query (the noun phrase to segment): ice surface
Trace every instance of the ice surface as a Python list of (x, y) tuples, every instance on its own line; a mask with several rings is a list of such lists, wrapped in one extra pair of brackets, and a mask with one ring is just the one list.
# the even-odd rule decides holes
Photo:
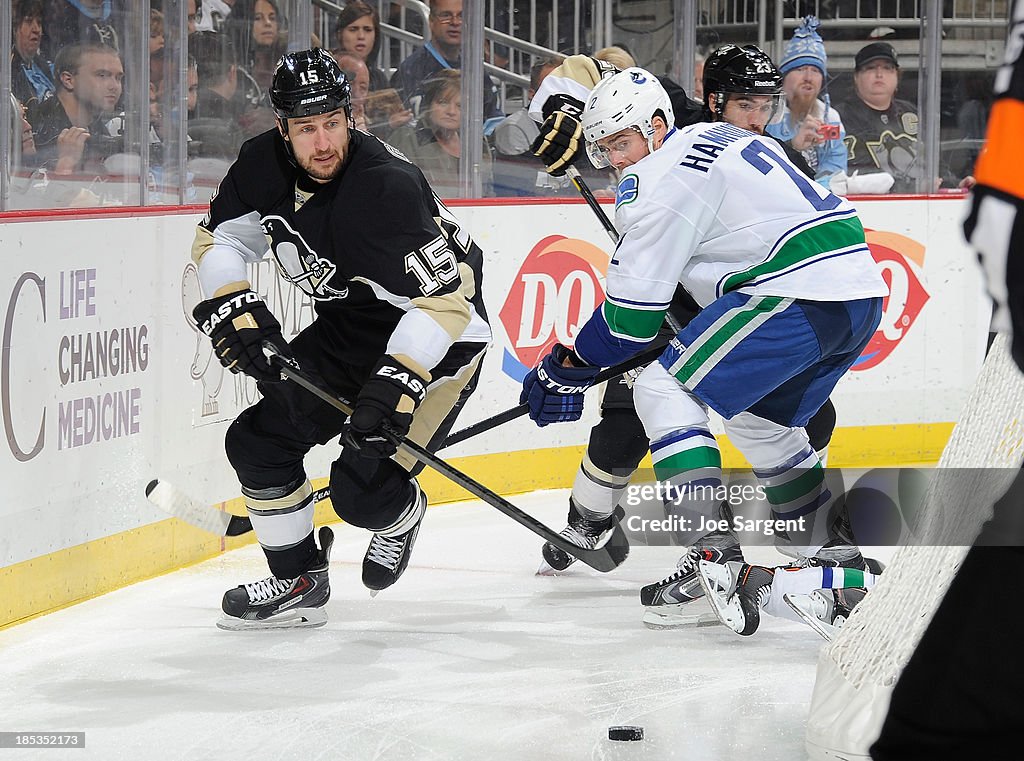
[[(568, 575), (538, 578), (540, 539), (492, 509), (475, 502), (430, 508), (409, 568), (400, 583), (371, 600), (358, 575), (369, 534), (347, 525), (336, 525), (327, 626), (311, 630), (224, 632), (214, 626), (225, 589), (267, 575), (262, 553), (255, 545), (0, 632), (0, 729), (11, 731), (86, 731), (86, 749), (72, 752), (0, 750), (0, 759), (217, 759), (311, 759), (481, 761), (677, 759), (787, 761), (803, 758), (803, 731), (821, 638), (801, 624), (766, 617), (754, 637), (741, 638), (721, 626), (655, 632), (642, 626), (638, 588), (673, 571), (678, 549), (636, 547), (622, 568), (603, 576), (578, 563)], [(567, 492), (554, 490), (513, 498), (515, 503), (558, 529), (564, 525)], [(643, 725), (646, 740), (635, 744), (608, 741), (607, 727), (621, 724)], [(747, 559), (769, 562), (775, 551), (764, 548)]]

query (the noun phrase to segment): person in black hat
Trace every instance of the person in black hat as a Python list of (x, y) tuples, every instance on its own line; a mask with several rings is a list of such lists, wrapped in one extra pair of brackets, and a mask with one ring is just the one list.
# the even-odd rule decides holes
[(917, 182), (923, 168), (918, 152), (919, 118), (915, 104), (895, 97), (900, 78), (898, 57), (891, 44), (879, 41), (864, 46), (855, 56), (854, 97), (839, 106), (846, 129), (845, 141), (848, 151), (848, 173), (861, 175), (883, 172), (888, 173), (894, 180), (892, 192), (913, 193), (918, 191)]

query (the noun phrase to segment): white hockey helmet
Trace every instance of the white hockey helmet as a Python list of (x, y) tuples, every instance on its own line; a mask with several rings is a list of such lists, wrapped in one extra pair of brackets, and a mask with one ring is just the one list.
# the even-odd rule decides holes
[(607, 156), (597, 147), (597, 141), (631, 127), (636, 129), (647, 141), (649, 150), (653, 152), (654, 116), (660, 112), (664, 117), (669, 128), (674, 127), (674, 113), (669, 96), (655, 75), (639, 67), (630, 67), (598, 83), (589, 95), (582, 117), (582, 128), (587, 144), (588, 156), (596, 168), (609, 167)]

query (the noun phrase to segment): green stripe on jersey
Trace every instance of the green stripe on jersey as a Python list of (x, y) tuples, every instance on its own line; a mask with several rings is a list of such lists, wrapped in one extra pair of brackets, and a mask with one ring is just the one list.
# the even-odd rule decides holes
[(832, 220), (813, 226), (798, 233), (791, 238), (768, 260), (747, 270), (733, 274), (726, 279), (723, 288), (723, 293), (734, 290), (749, 281), (762, 276), (787, 269), (805, 260), (821, 256), (830, 252), (865, 244), (864, 228), (856, 215), (845, 218)]
[(729, 341), (753, 321), (777, 308), (786, 298), (770, 296), (768, 297), (752, 297), (745, 307), (734, 311), (733, 315), (711, 335), (701, 334), (699, 343), (693, 343), (687, 350), (690, 355), (677, 371), (673, 365), (675, 377), (685, 385), (700, 370), (705, 363)]
[(650, 340), (656, 336), (667, 310), (644, 310), (632, 309), (616, 305), (606, 300), (602, 310), (606, 323), (614, 335), (624, 335), (639, 340)]

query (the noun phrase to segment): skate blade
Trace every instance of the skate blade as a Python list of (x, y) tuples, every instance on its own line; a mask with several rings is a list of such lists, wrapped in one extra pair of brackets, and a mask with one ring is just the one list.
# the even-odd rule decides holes
[(540, 565), (535, 574), (537, 576), (551, 577), (560, 575), (568, 571), (572, 567), (573, 563), (571, 563), (563, 569), (556, 569), (548, 564), (545, 560), (542, 560)]
[(323, 626), (327, 621), (327, 615), (325, 610), (321, 608), (302, 608), (284, 612), (265, 620), (254, 620), (242, 619), (225, 615), (215, 623), (219, 629), (229, 631), (237, 631), (279, 629), (312, 628)]
[(371, 598), (371, 599), (376, 598), (376, 596), (383, 590), (375, 589), (369, 589), (369, 594)]
[(840, 627), (826, 623), (813, 614), (810, 604), (809, 595), (793, 595), (787, 594), (782, 597), (786, 604), (794, 611), (801, 621), (805, 623), (827, 642), (831, 642)]
[(701, 560), (698, 565), (698, 579), (705, 593), (705, 597), (720, 622), (738, 634), (745, 628), (745, 619), (738, 596), (732, 594), (735, 589), (735, 580), (728, 564), (724, 565)]
[(688, 603), (681, 603), (677, 605), (667, 605), (646, 607), (642, 622), (646, 628), (654, 630), (664, 630), (716, 626), (721, 623), (715, 613), (699, 600)]

